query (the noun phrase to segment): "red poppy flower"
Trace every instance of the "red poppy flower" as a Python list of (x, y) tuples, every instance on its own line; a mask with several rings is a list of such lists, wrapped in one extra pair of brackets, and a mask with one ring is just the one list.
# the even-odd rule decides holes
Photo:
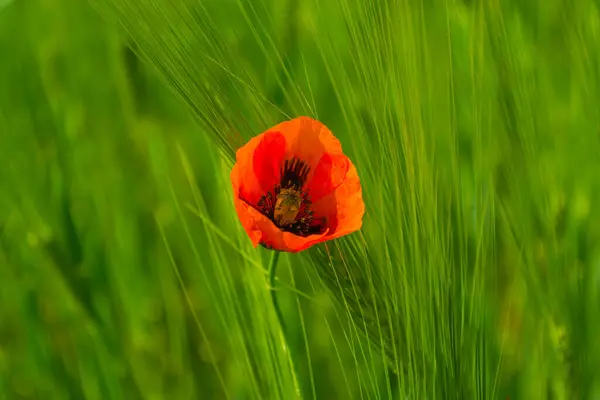
[(231, 173), (235, 207), (240, 221), (255, 247), (259, 244), (279, 251), (298, 252), (318, 243), (340, 237), (360, 229), (364, 212), (361, 186), (356, 169), (347, 156), (343, 154), (340, 142), (327, 127), (320, 122), (308, 117), (301, 117), (279, 124), (254, 138), (236, 152), (236, 162)]

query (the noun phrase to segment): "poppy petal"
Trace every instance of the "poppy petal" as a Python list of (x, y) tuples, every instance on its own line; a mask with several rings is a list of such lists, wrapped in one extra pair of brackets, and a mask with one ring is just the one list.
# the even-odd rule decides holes
[(356, 169), (352, 163), (348, 159), (348, 169), (344, 181), (331, 193), (325, 196), (311, 205), (315, 215), (323, 217), (327, 219), (327, 225), (329, 229), (329, 233), (326, 240), (334, 239), (351, 233), (360, 229), (362, 225), (362, 220), (365, 210), (360, 182)]
[(315, 168), (311, 179), (306, 187), (309, 199), (313, 202), (317, 202), (325, 196), (333, 192), (336, 188), (342, 184), (345, 179), (350, 163), (349, 158), (342, 154), (337, 154), (325, 153), (321, 158)]
[(325, 125), (319, 121), (306, 116), (302, 116), (276, 125), (272, 130), (281, 132), (285, 136), (286, 146), (286, 158), (297, 158), (303, 161), (309, 165), (316, 166), (319, 160), (325, 152), (332, 153), (342, 153), (341, 143)]
[(281, 132), (274, 131), (270, 131), (264, 134), (260, 142), (254, 151), (253, 156), (253, 170), (259, 182), (263, 192), (267, 192), (273, 189), (275, 185), (279, 182), (280, 178), (281, 165), (282, 165), (285, 157), (286, 147), (286, 140)]
[(260, 144), (262, 139), (262, 135), (253, 138), (236, 152), (236, 161), (230, 175), (235, 197), (240, 197), (250, 204), (257, 204), (260, 198), (263, 194), (260, 183), (253, 169), (253, 155), (255, 150)]

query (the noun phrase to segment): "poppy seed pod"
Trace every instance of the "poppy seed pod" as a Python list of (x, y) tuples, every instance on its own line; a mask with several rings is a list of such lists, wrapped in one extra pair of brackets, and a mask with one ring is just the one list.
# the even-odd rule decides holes
[(360, 229), (364, 212), (361, 186), (356, 169), (347, 156), (343, 154), (340, 142), (327, 127), (320, 122), (308, 117), (299, 117), (281, 123), (252, 139), (237, 151), (235, 164), (231, 173), (235, 208), (242, 225), (255, 247), (259, 244), (278, 251), (298, 252), (318, 243), (337, 238)]

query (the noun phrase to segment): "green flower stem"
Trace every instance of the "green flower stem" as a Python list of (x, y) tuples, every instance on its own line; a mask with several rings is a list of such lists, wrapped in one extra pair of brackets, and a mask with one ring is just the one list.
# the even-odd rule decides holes
[(283, 315), (279, 306), (276, 295), (275, 284), (277, 264), (280, 255), (280, 251), (273, 251), (273, 252), (268, 269), (268, 281), (271, 298), (273, 304), (280, 328), (281, 336), (280, 336), (284, 352), (288, 359), (290, 366), (296, 393), (299, 398), (302, 398), (299, 385), (297, 380), (297, 376), (295, 364), (289, 350), (289, 343)]

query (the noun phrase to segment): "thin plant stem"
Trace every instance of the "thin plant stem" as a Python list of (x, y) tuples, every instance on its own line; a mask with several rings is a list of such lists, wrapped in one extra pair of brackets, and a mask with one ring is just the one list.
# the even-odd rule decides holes
[(283, 350), (287, 357), (291, 368), (291, 372), (297, 397), (302, 399), (300, 388), (297, 379), (296, 367), (293, 358), (290, 353), (288, 342), (288, 336), (283, 316), (277, 300), (275, 284), (277, 264), (280, 255), (280, 251), (273, 251), (273, 252), (268, 269), (268, 281), (271, 299), (278, 321), (280, 329), (280, 337)]

